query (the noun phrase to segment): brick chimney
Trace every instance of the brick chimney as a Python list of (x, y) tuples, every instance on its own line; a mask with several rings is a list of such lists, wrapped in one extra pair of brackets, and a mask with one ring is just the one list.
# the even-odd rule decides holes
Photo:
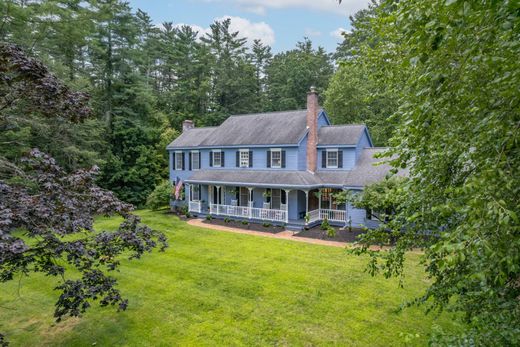
[(184, 132), (188, 130), (192, 129), (196, 126), (194, 126), (194, 122), (191, 120), (184, 120), (183, 123), (182, 127), (182, 131)]
[(314, 86), (311, 86), (310, 90), (307, 94), (307, 127), (309, 130), (308, 134), (307, 149), (307, 170), (313, 173), (317, 170), (317, 153), (318, 131), (318, 126), (317, 122), (319, 107), (318, 98), (318, 94)]

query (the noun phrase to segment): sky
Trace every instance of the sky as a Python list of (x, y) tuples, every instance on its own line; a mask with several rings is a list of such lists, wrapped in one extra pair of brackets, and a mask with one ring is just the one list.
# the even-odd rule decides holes
[(341, 32), (350, 29), (348, 16), (367, 6), (369, 0), (344, 0), (339, 5), (337, 0), (128, 0), (135, 12), (138, 8), (149, 14), (154, 22), (158, 25), (166, 21), (170, 21), (177, 25), (186, 24), (192, 26), (202, 34), (208, 30), (210, 24), (216, 19), (231, 18), (231, 28), (251, 40), (260, 39), (266, 44), (270, 45), (274, 53), (294, 48), (298, 41), (302, 41), (305, 36), (311, 39), (315, 45), (324, 47), (327, 51), (332, 52), (336, 49), (337, 44), (342, 41)]

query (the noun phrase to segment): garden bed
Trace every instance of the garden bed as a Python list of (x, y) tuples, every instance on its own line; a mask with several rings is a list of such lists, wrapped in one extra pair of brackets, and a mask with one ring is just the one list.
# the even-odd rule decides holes
[(356, 228), (352, 228), (352, 232), (348, 228), (345, 230), (341, 230), (337, 227), (333, 227), (337, 234), (333, 237), (328, 236), (326, 230), (321, 229), (320, 224), (314, 227), (307, 230), (304, 230), (294, 235), (296, 237), (302, 237), (334, 241), (345, 242), (353, 242), (357, 241), (357, 236), (366, 232), (362, 229)]
[(281, 232), (285, 230), (285, 226), (274, 224), (270, 222), (262, 223), (251, 223), (246, 221), (231, 219), (222, 219), (212, 218), (211, 220), (205, 219), (203, 221), (204, 224), (218, 225), (254, 231), (273, 233), (273, 234)]

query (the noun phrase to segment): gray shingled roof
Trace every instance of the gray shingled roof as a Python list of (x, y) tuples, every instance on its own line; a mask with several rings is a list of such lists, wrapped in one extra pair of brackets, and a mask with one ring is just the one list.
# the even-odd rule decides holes
[[(196, 128), (186, 131), (169, 145), (168, 148), (192, 147), (199, 146), (222, 146), (265, 145), (297, 144), (306, 132), (306, 110), (301, 110), (297, 111), (290, 111), (241, 115), (236, 115), (228, 117), (220, 126), (211, 128)], [(201, 132), (197, 130), (206, 129)]]
[(203, 170), (195, 172), (187, 182), (202, 183), (215, 183), (243, 185), (250, 184), (257, 186), (282, 186), (286, 187), (295, 186), (302, 187), (318, 185), (321, 183), (318, 177), (307, 171), (294, 171), (282, 170), (278, 171), (270, 170), (228, 170), (215, 169), (211, 170)]
[(215, 127), (204, 127), (200, 128), (193, 128), (184, 132), (179, 136), (171, 143), (166, 147), (169, 148), (194, 147), (200, 146), (203, 141), (217, 128)]
[(365, 129), (365, 125), (340, 125), (336, 126), (324, 126), (319, 129), (318, 134), (318, 145), (356, 145), (359, 141), (362, 134)]
[[(362, 153), (354, 169), (347, 171), (343, 170), (327, 171), (319, 171), (315, 174), (306, 171), (244, 170), (203, 170), (195, 172), (187, 182), (198, 183), (218, 183), (231, 185), (236, 184), (273, 187), (274, 186), (311, 188), (312, 187), (326, 186), (349, 187), (363, 187), (369, 184), (383, 180), (392, 168), (387, 164), (373, 165), (383, 159), (374, 158), (374, 154), (382, 152), (386, 150), (385, 148), (364, 148)], [(407, 175), (407, 171), (400, 171), (398, 175)]]

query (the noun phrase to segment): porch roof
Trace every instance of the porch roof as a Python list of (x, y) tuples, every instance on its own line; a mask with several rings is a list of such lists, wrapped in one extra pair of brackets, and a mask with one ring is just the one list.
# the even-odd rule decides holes
[(306, 171), (284, 170), (277, 171), (273, 170), (218, 170), (206, 170), (196, 171), (186, 182), (190, 183), (207, 184), (216, 184), (242, 186), (278, 187), (287, 188), (295, 187), (304, 188), (308, 188), (322, 185), (318, 176)]
[[(207, 184), (216, 184), (236, 186), (271, 187), (308, 189), (323, 187), (340, 188), (348, 188), (361, 189), (365, 186), (382, 180), (389, 174), (391, 167), (387, 164), (383, 164), (373, 165), (383, 160), (374, 157), (375, 154), (385, 151), (387, 148), (365, 148), (361, 153), (360, 157), (355, 166), (352, 170), (319, 171), (314, 174), (307, 171), (285, 170), (246, 170), (238, 169), (234, 170), (216, 169), (195, 171), (191, 177), (185, 181), (188, 183)], [(404, 176), (409, 173), (404, 170), (400, 170), (397, 175)]]

